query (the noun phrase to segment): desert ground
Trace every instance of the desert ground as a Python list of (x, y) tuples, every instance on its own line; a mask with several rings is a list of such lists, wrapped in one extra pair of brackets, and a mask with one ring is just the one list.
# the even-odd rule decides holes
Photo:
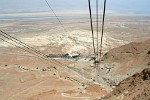
[[(57, 20), (53, 18), (51, 19), (48, 18), (44, 19), (22, 19), (0, 20), (0, 28), (1, 30), (18, 39), (39, 51), (48, 56), (44, 60), (40, 55), (38, 56), (34, 55), (23, 50), (23, 49), (27, 50), (29, 49), (23, 47), (8, 39), (0, 35), (0, 99), (3, 100), (94, 100), (98, 100), (102, 98), (112, 100), (132, 100), (138, 93), (132, 94), (132, 97), (128, 98), (128, 97), (122, 98), (124, 94), (118, 93), (117, 95), (119, 99), (114, 99), (112, 91), (116, 91), (118, 85), (121, 86), (121, 82), (135, 74), (150, 66), (150, 58), (149, 54), (150, 50), (150, 17), (146, 16), (121, 16), (115, 17), (107, 16), (105, 23), (105, 29), (103, 43), (103, 47), (102, 51), (103, 55), (101, 63), (99, 65), (95, 66), (92, 59), (93, 55), (92, 40), (90, 26), (90, 20), (86, 17), (75, 18), (73, 17), (65, 18), (61, 18), (62, 23), (65, 27), (65, 29), (61, 26)], [(94, 30), (96, 30), (96, 23), (94, 20)], [(99, 30), (99, 36), (101, 36), (101, 27)], [(10, 42), (16, 45), (15, 46), (6, 42)], [(101, 17), (99, 22), (101, 26)], [(95, 44), (96, 42), (96, 33), (95, 35)], [(135, 98), (134, 100), (139, 100)]]

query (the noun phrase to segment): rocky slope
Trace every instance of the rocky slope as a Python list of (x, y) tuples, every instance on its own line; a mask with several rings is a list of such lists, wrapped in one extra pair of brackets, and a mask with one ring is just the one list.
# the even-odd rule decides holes
[(117, 48), (115, 48), (111, 50), (104, 55), (103, 60), (105, 62), (113, 62), (122, 63), (126, 63), (130, 61), (132, 61), (132, 64), (143, 65), (143, 64), (146, 65), (150, 65), (150, 38), (149, 40), (142, 42), (134, 42), (121, 46)]
[[(103, 98), (102, 100), (149, 100), (150, 98), (150, 39), (148, 40), (141, 42), (133, 42), (113, 49), (106, 53), (102, 58), (103, 64), (108, 63), (115, 63), (119, 64), (118, 68), (117, 69), (115, 64), (114, 68), (109, 69), (111, 70), (110, 73), (107, 74), (107, 76), (109, 75), (109, 79), (111, 79), (115, 81), (115, 77), (120, 76), (119, 79), (120, 81), (118, 85), (117, 83), (113, 91)], [(116, 68), (116, 70), (114, 70), (112, 69)], [(111, 77), (110, 75), (112, 75)], [(111, 73), (112, 72), (114, 73)]]
[(116, 48), (112, 49), (105, 54), (104, 55), (102, 59), (102, 62), (96, 67), (93, 63), (93, 61), (89, 61), (88, 59), (84, 60), (84, 59), (79, 61), (74, 64), (70, 65), (70, 69), (74, 70), (76, 72), (82, 76), (83, 76), (86, 78), (96, 82), (100, 84), (104, 87), (107, 88), (108, 91), (110, 91), (123, 80), (135, 74), (136, 73), (141, 71), (146, 68), (150, 66), (150, 45), (150, 40), (146, 40), (148, 41), (138, 42), (133, 42)]
[(144, 69), (141, 73), (137, 73), (130, 77), (129, 77), (118, 84), (116, 88), (109, 94), (105, 97), (104, 96), (103, 100), (149, 100), (150, 98), (150, 68), (148, 68)]

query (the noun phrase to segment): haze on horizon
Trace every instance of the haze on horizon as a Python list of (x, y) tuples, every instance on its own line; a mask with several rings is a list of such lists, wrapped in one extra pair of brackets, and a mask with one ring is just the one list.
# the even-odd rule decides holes
[[(112, 15), (120, 14), (124, 14), (135, 15), (150, 15), (150, 9), (149, 4), (150, 6), (150, 0), (107, 0), (107, 11), (111, 12)], [(10, 13), (18, 13), (23, 12), (27, 13), (32, 12), (45, 12), (49, 11), (49, 9), (46, 4), (44, 0), (9, 0), (0, 0), (0, 4), (1, 4), (0, 8), (0, 12), (1, 14)], [(73, 11), (77, 11), (75, 12), (82, 11), (88, 11), (88, 4), (87, 0), (48, 0), (48, 1), (51, 5), (54, 10), (59, 14), (59, 12), (66, 11), (72, 12)], [(103, 1), (105, 0), (99, 0), (99, 10), (102, 10), (103, 8)], [(91, 0), (92, 4), (92, 8), (94, 11), (95, 7), (95, 0)]]

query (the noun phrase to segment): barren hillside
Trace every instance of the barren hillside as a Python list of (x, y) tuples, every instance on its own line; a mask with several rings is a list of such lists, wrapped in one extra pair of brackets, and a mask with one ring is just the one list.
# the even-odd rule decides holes
[(126, 79), (119, 83), (116, 87), (110, 94), (103, 98), (103, 100), (149, 100), (150, 98), (150, 68), (146, 68), (148, 69), (144, 69), (141, 73), (137, 73), (130, 77)]
[(134, 42), (121, 46), (117, 48), (115, 48), (106, 53), (103, 58), (103, 61), (108, 62), (126, 63), (130, 61), (132, 61), (132, 64), (139, 64), (144, 65), (142, 64), (147, 65), (149, 65), (150, 61), (150, 38), (149, 40), (142, 42)]
[[(120, 66), (115, 73), (115, 74), (120, 75), (122, 76), (126, 74), (130, 76), (129, 77), (125, 79), (124, 79), (116, 85), (116, 87), (112, 92), (102, 99), (103, 100), (149, 100), (150, 98), (150, 68), (149, 70), (150, 64), (150, 40), (146, 40), (148, 41), (138, 42), (133, 42), (113, 49), (106, 53), (103, 58), (103, 63), (113, 63), (115, 62), (120, 64)], [(113, 76), (113, 78), (115, 77), (117, 76)], [(129, 73), (130, 71), (130, 75)], [(141, 71), (143, 72), (140, 72)]]

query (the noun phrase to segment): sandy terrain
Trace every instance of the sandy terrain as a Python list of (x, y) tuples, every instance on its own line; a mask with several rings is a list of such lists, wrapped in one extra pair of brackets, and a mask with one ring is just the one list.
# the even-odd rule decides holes
[[(95, 67), (91, 58), (93, 55), (92, 42), (89, 22), (87, 18), (65, 19), (61, 19), (67, 29), (66, 33), (56, 20), (45, 19), (31, 20), (12, 20), (8, 21), (6, 20), (0, 21), (0, 29), (6, 32), (42, 52), (47, 55), (51, 55), (53, 54), (57, 56), (53, 59), (49, 59), (45, 60), (29, 53), (26, 52), (1, 40), (0, 41), (0, 99), (5, 100), (94, 100), (103, 97), (109, 93), (114, 89), (115, 85), (119, 84), (122, 80), (142, 70), (141, 66), (148, 64), (149, 59), (145, 60), (148, 62), (143, 62), (139, 59), (141, 62), (137, 61), (133, 64), (140, 64), (136, 70), (135, 67), (128, 70), (128, 73), (120, 74), (118, 70), (122, 70), (126, 69), (126, 66), (130, 67), (134, 62), (122, 63), (125, 60), (123, 59), (133, 61), (131, 59), (137, 57), (133, 55), (130, 59), (125, 59), (131, 57), (121, 55), (115, 58), (120, 60), (113, 61), (110, 56), (113, 54), (119, 55), (125, 47), (119, 47), (132, 41), (139, 41), (147, 39), (150, 37), (149, 33), (150, 31), (149, 25), (150, 17), (112, 17), (107, 17), (104, 37), (103, 48), (103, 54), (111, 50), (109, 55), (104, 55), (103, 63), (99, 66)], [(63, 54), (69, 54), (69, 56), (80, 54), (80, 57), (73, 59), (66, 58), (62, 58), (58, 56)], [(140, 47), (137, 47), (140, 53), (143, 52), (143, 49), (148, 48), (149, 50), (149, 41), (147, 44), (143, 43), (135, 44), (143, 46), (141, 50)], [(133, 50), (132, 46), (127, 46), (125, 50)], [(4, 39), (10, 42), (16, 44), (10, 40)], [(118, 51), (119, 53), (114, 53), (114, 51)], [(140, 58), (141, 57), (146, 56), (141, 54)], [(121, 56), (122, 59), (116, 58)], [(0, 36), (1, 39), (5, 37)], [(112, 48), (118, 47), (117, 49)], [(60, 61), (63, 65), (59, 63)]]
[[(0, 90), (1, 99), (6, 100), (21, 100), (19, 99), (26, 100), (49, 100), (50, 97), (53, 100), (71, 100), (78, 99), (76, 100), (86, 99), (90, 98), (91, 99), (101, 95), (103, 95), (107, 93), (107, 91), (99, 85), (92, 86), (92, 83), (86, 80), (85, 80), (77, 74), (75, 74), (71, 72), (66, 68), (63, 66), (58, 65), (60, 64), (54, 64), (51, 62), (46, 61), (39, 58), (33, 57), (30, 58), (28, 57), (12, 55), (2, 55), (1, 53), (0, 66), (1, 66), (0, 71), (0, 79), (1, 87), (0, 85), (1, 92)], [(71, 61), (66, 61), (58, 60), (60, 61), (67, 65), (73, 62)], [(99, 88), (98, 90), (96, 89)]]

